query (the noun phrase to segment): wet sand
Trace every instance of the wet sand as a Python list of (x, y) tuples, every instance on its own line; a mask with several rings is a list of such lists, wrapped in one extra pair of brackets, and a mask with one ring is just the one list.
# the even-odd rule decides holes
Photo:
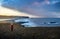
[(11, 31), (11, 27), (9, 23), (0, 23), (0, 39), (59, 39), (60, 37), (60, 27), (34, 27), (36, 28), (32, 27), (33, 28), (22, 27), (21, 25), (14, 23), (14, 24), (13, 28), (14, 26), (13, 31)]

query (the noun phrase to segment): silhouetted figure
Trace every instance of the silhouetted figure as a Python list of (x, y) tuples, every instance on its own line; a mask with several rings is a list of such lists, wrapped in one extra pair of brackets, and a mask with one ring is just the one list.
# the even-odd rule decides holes
[(10, 26), (11, 31), (13, 31), (13, 22)]

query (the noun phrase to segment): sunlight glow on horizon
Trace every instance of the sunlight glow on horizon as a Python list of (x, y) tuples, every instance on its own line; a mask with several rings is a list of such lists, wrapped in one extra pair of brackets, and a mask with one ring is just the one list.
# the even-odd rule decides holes
[(39, 16), (36, 16), (24, 13), (25, 12), (21, 12), (14, 10), (10, 9), (0, 6), (0, 15), (7, 16), (28, 16), (32, 18), (35, 18)]
[(4, 16), (27, 16), (32, 18), (39, 17), (37, 16), (32, 15), (22, 12), (20, 12), (16, 10), (14, 10), (7, 8), (1, 6), (4, 0), (0, 0), (0, 17), (1, 15)]

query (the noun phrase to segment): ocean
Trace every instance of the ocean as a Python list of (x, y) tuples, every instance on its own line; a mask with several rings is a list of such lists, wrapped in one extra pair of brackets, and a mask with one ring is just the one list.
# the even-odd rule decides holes
[[(5, 21), (7, 22), (10, 21), (8, 22), (13, 21), (22, 25), (26, 27), (60, 27), (60, 18), (18, 18), (9, 20), (7, 19), (9, 21)], [(2, 21), (1, 19), (0, 21)], [(4, 18), (4, 20), (5, 20), (5, 19)]]
[(25, 27), (60, 27), (60, 18), (32, 18), (27, 20), (29, 20), (29, 23), (25, 23), (22, 25), (25, 25)]

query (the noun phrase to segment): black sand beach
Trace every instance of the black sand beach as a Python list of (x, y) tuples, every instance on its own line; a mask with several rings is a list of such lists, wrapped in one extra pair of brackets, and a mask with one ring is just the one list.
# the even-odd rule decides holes
[(13, 31), (11, 31), (10, 26), (10, 24), (8, 23), (0, 23), (0, 39), (60, 39), (60, 27), (34, 27), (36, 28), (32, 27), (28, 28), (29, 27), (22, 27), (21, 25), (14, 23), (14, 24), (13, 28), (14, 26)]

